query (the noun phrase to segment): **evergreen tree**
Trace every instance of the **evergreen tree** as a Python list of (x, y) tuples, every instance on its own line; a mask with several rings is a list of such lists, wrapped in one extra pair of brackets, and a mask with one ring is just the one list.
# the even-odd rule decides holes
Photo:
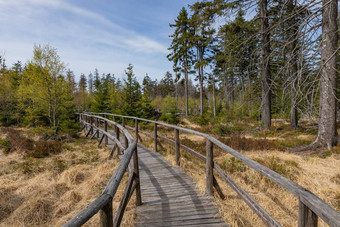
[(133, 67), (130, 63), (129, 65), (125, 71), (126, 79), (124, 79), (123, 97), (122, 97), (124, 101), (124, 104), (122, 108), (122, 112), (124, 115), (133, 116), (138, 116), (140, 115), (141, 105), (140, 101), (142, 97), (141, 88), (133, 72)]
[(174, 63), (174, 72), (180, 72), (184, 73), (185, 91), (185, 112), (187, 117), (189, 115), (188, 100), (188, 81), (189, 83), (188, 75), (190, 71), (191, 67), (193, 63), (193, 53), (191, 39), (193, 35), (193, 30), (190, 24), (190, 20), (188, 16), (187, 10), (183, 7), (180, 12), (176, 20), (175, 19), (175, 24), (170, 24), (170, 26), (175, 28), (174, 34), (170, 36), (172, 38), (172, 42), (169, 50), (173, 51), (168, 55), (168, 59)]

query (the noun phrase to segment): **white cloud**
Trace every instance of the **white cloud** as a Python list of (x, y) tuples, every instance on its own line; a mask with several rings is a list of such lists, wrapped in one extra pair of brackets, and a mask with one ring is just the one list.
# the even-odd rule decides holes
[(81, 72), (88, 73), (96, 67), (103, 72), (119, 73), (125, 71), (124, 70), (130, 62), (135, 65), (136, 75), (143, 76), (147, 73), (157, 76), (162, 76), (166, 70), (164, 67), (172, 67), (168, 62), (164, 63), (165, 55), (167, 52), (165, 45), (133, 30), (122, 27), (98, 13), (77, 6), (70, 3), (65, 0), (32, 0), (10, 1), (0, 0), (0, 52), (5, 51), (8, 62), (14, 62), (18, 60), (25, 62), (32, 56), (33, 43), (44, 44), (50, 44), (58, 49), (62, 60), (70, 64), (68, 65), (78, 76)]

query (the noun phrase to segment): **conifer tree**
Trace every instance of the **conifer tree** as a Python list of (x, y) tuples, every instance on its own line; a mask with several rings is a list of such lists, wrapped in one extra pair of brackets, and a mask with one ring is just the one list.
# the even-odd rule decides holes
[(140, 101), (142, 97), (141, 90), (141, 88), (133, 72), (133, 67), (130, 63), (129, 65), (125, 71), (126, 79), (124, 79), (123, 97), (124, 103), (123, 108), (122, 106), (122, 111), (124, 115), (133, 116), (139, 116), (141, 108), (141, 104)]
[(189, 83), (188, 75), (190, 71), (193, 62), (193, 53), (191, 39), (193, 35), (193, 30), (190, 25), (190, 22), (187, 10), (183, 7), (180, 12), (176, 19), (174, 24), (170, 24), (170, 26), (175, 28), (174, 34), (170, 36), (173, 40), (169, 49), (172, 52), (168, 55), (168, 59), (174, 63), (174, 72), (184, 73), (185, 91), (185, 113), (187, 117), (189, 115), (188, 100), (188, 81)]

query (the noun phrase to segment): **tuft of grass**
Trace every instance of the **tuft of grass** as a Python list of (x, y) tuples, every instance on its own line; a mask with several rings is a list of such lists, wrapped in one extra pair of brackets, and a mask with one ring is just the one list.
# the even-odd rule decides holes
[(62, 150), (62, 143), (58, 141), (54, 141), (53, 140), (49, 141), (39, 141), (35, 142), (34, 150), (30, 151), (29, 150), (25, 152), (26, 156), (26, 157), (41, 158), (47, 157), (51, 154), (59, 154)]
[(223, 169), (229, 173), (233, 174), (234, 173), (240, 172), (244, 172), (248, 169), (247, 165), (246, 165), (242, 162), (234, 157), (229, 158), (231, 159), (226, 159), (222, 162), (221, 167)]
[(261, 139), (255, 139), (247, 138), (239, 136), (232, 136), (229, 138), (219, 138), (222, 142), (236, 150), (240, 151), (241, 150), (245, 151), (264, 150), (274, 150), (279, 149), (279, 147), (275, 142), (271, 140)]
[(331, 181), (335, 182), (336, 184), (340, 185), (340, 173), (335, 174), (332, 178), (331, 176)]
[(2, 151), (6, 154), (10, 153), (11, 149), (11, 143), (9, 139), (5, 138), (5, 139), (0, 140), (0, 147), (4, 150)]
[(15, 171), (19, 171), (21, 173), (26, 174), (30, 174), (42, 172), (44, 171), (44, 169), (41, 164), (42, 164), (42, 161), (38, 159), (32, 158), (30, 158), (26, 160), (25, 161), (16, 163), (12, 165), (12, 169)]
[(299, 174), (299, 167), (298, 163), (292, 160), (287, 160), (283, 161), (283, 160), (277, 157), (272, 156), (271, 158), (267, 159), (258, 159), (260, 158), (255, 159), (253, 159), (262, 165), (263, 165), (267, 167), (281, 175), (293, 181), (294, 181)]

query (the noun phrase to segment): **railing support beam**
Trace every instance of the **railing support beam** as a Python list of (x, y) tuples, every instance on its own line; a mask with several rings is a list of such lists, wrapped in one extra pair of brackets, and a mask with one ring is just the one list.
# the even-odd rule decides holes
[(110, 200), (100, 211), (100, 226), (103, 227), (113, 227), (113, 223), (112, 206), (112, 200)]
[(157, 145), (157, 138), (158, 140), (157, 135), (157, 123), (154, 123), (154, 151), (157, 152), (158, 152)]
[(207, 139), (206, 140), (206, 193), (207, 195), (212, 196), (213, 194), (213, 145), (211, 141)]
[(298, 226), (301, 227), (317, 227), (318, 223), (318, 218), (316, 214), (310, 209), (300, 200), (299, 201), (299, 211)]
[(176, 165), (179, 166), (180, 166), (180, 146), (179, 131), (178, 129), (174, 129), (175, 146), (175, 155)]
[[(104, 122), (104, 128), (105, 132), (108, 132), (108, 125), (106, 119)], [(105, 136), (105, 145), (109, 144), (108, 143), (108, 136)]]
[(135, 176), (136, 188), (136, 206), (138, 206), (142, 205), (141, 191), (140, 186), (139, 169), (138, 159), (137, 144), (134, 152), (133, 155), (133, 164)]

